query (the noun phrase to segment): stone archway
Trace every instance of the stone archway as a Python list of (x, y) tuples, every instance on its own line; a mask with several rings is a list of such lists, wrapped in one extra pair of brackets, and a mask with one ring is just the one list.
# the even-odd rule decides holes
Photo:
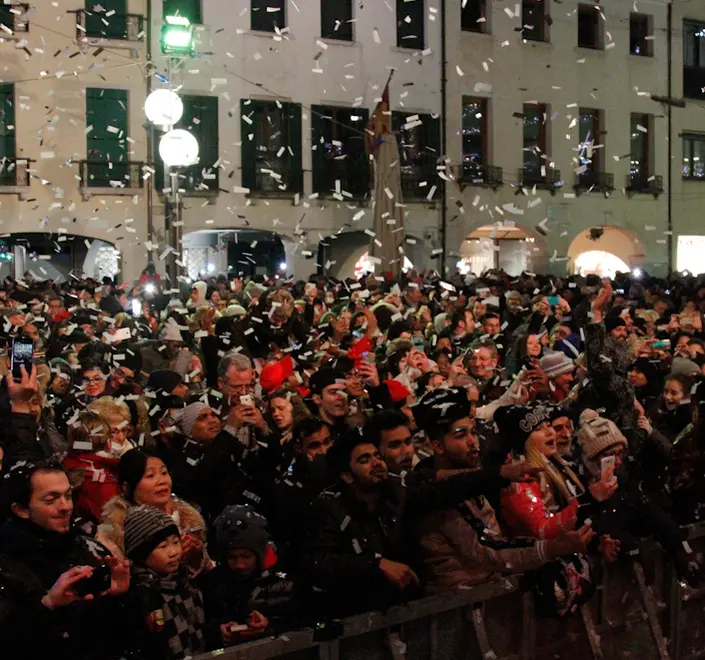
[(490, 268), (500, 268), (514, 277), (524, 271), (535, 272), (543, 272), (547, 270), (548, 255), (546, 239), (537, 230), (514, 224), (498, 224), (478, 226), (466, 236), (460, 248), (461, 269), (468, 269), (477, 275)]
[(568, 258), (567, 270), (571, 273), (589, 274), (593, 273), (603, 276), (613, 276), (617, 270), (631, 269), (643, 266), (645, 259), (644, 245), (637, 235), (630, 230), (621, 227), (611, 226), (599, 226), (582, 231), (574, 237), (568, 249)]

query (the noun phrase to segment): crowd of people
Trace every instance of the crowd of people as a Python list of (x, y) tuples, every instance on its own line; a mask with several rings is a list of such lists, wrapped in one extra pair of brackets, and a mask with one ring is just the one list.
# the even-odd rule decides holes
[[(495, 269), (479, 277), (410, 272), (398, 279), (371, 275), (355, 280), (218, 277), (196, 283), (180, 298), (148, 270), (134, 287), (78, 279), (65, 283), (7, 279), (0, 293), (1, 341), (0, 382), (0, 648), (12, 658), (175, 660), (313, 625), (335, 634), (338, 619), (518, 573), (544, 616), (569, 616), (591, 597), (602, 561), (638, 562), (645, 538), (658, 542), (683, 582), (695, 587), (701, 579), (701, 559), (686, 542), (682, 526), (698, 521), (705, 504), (705, 332), (705, 278), (616, 275), (615, 279), (521, 275), (515, 278)], [(32, 341), (32, 362), (21, 362), (15, 344)]]

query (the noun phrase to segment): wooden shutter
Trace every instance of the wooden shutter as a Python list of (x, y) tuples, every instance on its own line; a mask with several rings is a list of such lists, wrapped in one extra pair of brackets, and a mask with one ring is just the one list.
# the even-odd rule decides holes
[(287, 151), (289, 155), (289, 175), (287, 183), (287, 191), (298, 192), (303, 192), (302, 146), (302, 113), (300, 104), (287, 103), (283, 103), (284, 113), (287, 119)]
[[(177, 126), (190, 132), (195, 136), (199, 144), (199, 163), (185, 169), (186, 180), (184, 188), (188, 189), (198, 190), (203, 182), (210, 190), (218, 191), (218, 170), (212, 168), (219, 157), (218, 126), (218, 97), (206, 96), (183, 95), (184, 113)], [(210, 178), (204, 179), (203, 173), (210, 175), (215, 174), (215, 179)]]
[(363, 196), (370, 192), (370, 162), (365, 147), (367, 136), (366, 130), (368, 126), (369, 118), (369, 111), (365, 108), (356, 108), (350, 113), (362, 118), (356, 122), (351, 122), (352, 129), (355, 133), (354, 141), (355, 149), (349, 156), (353, 161), (352, 165), (356, 172), (355, 178), (365, 183), (360, 190), (350, 190), (353, 194)]
[(126, 90), (87, 88), (86, 93), (86, 124), (93, 127), (87, 135), (87, 161), (95, 163), (89, 166), (89, 186), (110, 186), (110, 180), (126, 182), (127, 166), (119, 163), (126, 163), (126, 138), (128, 131), (128, 108), (127, 101), (128, 95)]
[(438, 176), (437, 164), (438, 159), (441, 155), (441, 134), (440, 118), (434, 118), (430, 115), (421, 115), (420, 117), (423, 121), (425, 129), (425, 133), (424, 170), (426, 174), (428, 185), (425, 191), (429, 192), (432, 186), (437, 186), (434, 196), (434, 199), (438, 197), (440, 193), (441, 181)]
[(320, 0), (321, 30), (321, 37), (346, 41), (353, 41), (352, 7), (352, 0)]
[(254, 125), (248, 122), (243, 118), (247, 117), (254, 121), (254, 110), (262, 105), (262, 102), (241, 99), (240, 105), (241, 115), (241, 185), (254, 191), (256, 187), (256, 143)]
[(4, 158), (13, 159), (16, 157), (16, 133), (15, 129), (14, 84), (4, 84), (0, 86), (0, 160)]
[[(86, 36), (93, 37), (100, 37), (123, 40), (127, 38), (127, 0), (85, 0), (86, 19), (85, 24)], [(96, 11), (96, 7), (101, 7), (106, 11)], [(114, 11), (115, 13), (108, 16), (105, 15)]]

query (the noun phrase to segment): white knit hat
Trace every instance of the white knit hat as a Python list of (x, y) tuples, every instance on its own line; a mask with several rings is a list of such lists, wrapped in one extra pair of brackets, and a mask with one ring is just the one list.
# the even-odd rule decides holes
[(580, 414), (578, 437), (578, 442), (582, 449), (586, 459), (591, 460), (610, 447), (621, 444), (626, 450), (628, 444), (627, 440), (616, 425), (610, 420), (600, 417), (597, 412), (591, 409), (586, 409)]
[(178, 323), (173, 318), (169, 318), (162, 329), (160, 337), (162, 341), (169, 341), (182, 342), (183, 338)]

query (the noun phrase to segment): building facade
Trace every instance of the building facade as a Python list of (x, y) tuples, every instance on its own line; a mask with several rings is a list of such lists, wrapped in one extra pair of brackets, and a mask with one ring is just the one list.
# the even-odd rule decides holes
[[(0, 9), (2, 164), (0, 175), (0, 232), (26, 238), (27, 268), (41, 275), (80, 269), (97, 276), (119, 266), (123, 280), (133, 280), (151, 258), (162, 271), (169, 247), (175, 248), (189, 276), (231, 269), (267, 273), (284, 261), (288, 272), (302, 278), (319, 269), (333, 276), (350, 276), (370, 244), (373, 212), (365, 142), (367, 121), (390, 76), (391, 124), (399, 137), (406, 233), (405, 257), (419, 269), (440, 266), (443, 183), (445, 179), (447, 266), (462, 263), (476, 272), (488, 266), (556, 272), (586, 268), (612, 254), (627, 265), (665, 273), (671, 257), (673, 267), (696, 269), (705, 234), (700, 221), (700, 191), (705, 178), (705, 7), (689, 1), (617, 0), (608, 7), (588, 1), (395, 0), (362, 3), (351, 0), (65, 0), (61, 3), (3, 5)], [(164, 191), (171, 189), (157, 151), (160, 133), (147, 123), (142, 106), (150, 89), (175, 88), (185, 103), (179, 126), (199, 139), (200, 161), (177, 178), (183, 205), (177, 246), (165, 220)], [(166, 13), (187, 16), (195, 26), (196, 49), (192, 58), (168, 60), (160, 54), (160, 31)], [(446, 80), (443, 84), (441, 30), (445, 4)]]

